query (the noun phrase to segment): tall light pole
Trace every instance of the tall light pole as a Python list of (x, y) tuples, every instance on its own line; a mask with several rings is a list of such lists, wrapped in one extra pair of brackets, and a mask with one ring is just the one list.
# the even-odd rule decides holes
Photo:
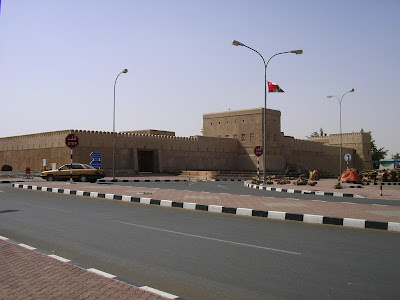
[(123, 73), (127, 73), (128, 71), (128, 69), (124, 69), (124, 70), (120, 72), (117, 76), (115, 80), (114, 87), (114, 97), (113, 114), (113, 179), (115, 182), (115, 146), (116, 140), (115, 135), (116, 137), (115, 126), (115, 103), (116, 96), (115, 98), (116, 92), (116, 85), (118, 77)]
[(342, 158), (343, 160), (342, 153), (342, 121), (341, 110), (341, 106), (343, 98), (347, 93), (351, 93), (355, 91), (355, 89), (352, 89), (344, 93), (340, 99), (336, 96), (334, 95), (330, 95), (326, 97), (329, 98), (335, 98), (337, 99), (339, 103), (340, 119), (340, 161), (340, 172), (339, 176), (342, 176), (342, 171), (343, 173), (342, 166)]
[(304, 52), (301, 50), (295, 50), (277, 53), (270, 57), (268, 61), (266, 62), (262, 55), (256, 50), (238, 41), (234, 40), (233, 39), (232, 44), (232, 45), (237, 46), (243, 46), (255, 52), (262, 58), (264, 65), (265, 70), (264, 75), (264, 107), (263, 120), (264, 118), (263, 127), (264, 132), (263, 139), (263, 182), (265, 185), (266, 181), (266, 166), (267, 144), (267, 93), (268, 95), (267, 88), (267, 68), (268, 64), (272, 58), (278, 55), (288, 53), (301, 54)]

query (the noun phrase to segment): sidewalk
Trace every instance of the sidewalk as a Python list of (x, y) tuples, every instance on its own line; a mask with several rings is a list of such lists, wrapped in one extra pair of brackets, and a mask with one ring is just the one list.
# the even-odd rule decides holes
[(153, 300), (172, 299), (179, 299), (179, 297), (164, 293), (166, 297), (161, 296), (162, 292), (153, 293), (151, 288), (147, 287), (140, 287), (125, 282), (114, 276), (95, 269), (86, 269), (63, 258), (52, 255), (41, 253), (37, 250), (27, 245), (17, 243), (0, 236), (0, 299), (30, 299), (45, 300), (49, 299), (60, 300), (80, 300), (84, 299), (113, 300), (149, 299)]

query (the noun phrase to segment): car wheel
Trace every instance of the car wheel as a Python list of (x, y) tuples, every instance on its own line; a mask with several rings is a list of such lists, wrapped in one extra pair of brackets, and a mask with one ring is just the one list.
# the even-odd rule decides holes
[(80, 175), (79, 180), (82, 182), (88, 182), (88, 176), (86, 175)]
[(47, 181), (55, 181), (55, 177), (53, 175), (49, 175), (46, 177)]

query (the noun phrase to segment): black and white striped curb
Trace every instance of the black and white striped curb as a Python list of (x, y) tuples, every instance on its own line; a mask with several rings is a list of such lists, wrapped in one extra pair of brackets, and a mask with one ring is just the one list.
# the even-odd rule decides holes
[(400, 185), (400, 182), (363, 182), (362, 185)]
[(24, 180), (0, 180), (0, 183), (9, 183), (7, 184), (11, 183), (20, 182), (24, 182)]
[(114, 179), (116, 180), (110, 179), (103, 179), (97, 180), (97, 183), (101, 183), (118, 182), (180, 182), (199, 181), (244, 181), (249, 179), (215, 179), (203, 180), (193, 179), (187, 178), (189, 179)]
[(99, 183), (112, 182), (186, 182), (189, 180), (185, 179), (101, 179), (96, 181)]
[(65, 189), (42, 187), (18, 184), (12, 184), (12, 187), (26, 189), (51, 192), (55, 193), (75, 195), (101, 198), (113, 200), (119, 200), (144, 204), (149, 204), (170, 207), (219, 213), (223, 213), (246, 216), (263, 217), (280, 220), (287, 220), (298, 221), (308, 223), (320, 224), (337, 225), (348, 227), (385, 230), (392, 231), (400, 231), (400, 223), (394, 222), (390, 222), (372, 221), (360, 219), (346, 218), (342, 218), (327, 216), (306, 214), (302, 214), (274, 211), (267, 211), (244, 208), (238, 208), (215, 205), (207, 205), (195, 203), (184, 202), (180, 202), (169, 200), (161, 200), (143, 197), (139, 197), (93, 192), (77, 191)]
[(184, 300), (184, 298), (165, 292), (156, 289), (148, 286), (143, 285), (121, 278), (117, 276), (94, 268), (90, 268), (62, 257), (52, 254), (50, 254), (44, 251), (28, 245), (21, 243), (19, 243), (6, 237), (0, 235), (0, 239), (7, 241), (24, 248), (30, 250), (40, 253), (64, 263), (68, 263), (86, 270), (88, 271), (104, 277), (120, 281), (127, 284), (131, 285), (145, 291), (150, 292), (169, 299), (175, 299)]
[(232, 181), (230, 182), (236, 181), (240, 181), (238, 182), (248, 180), (250, 179), (246, 178), (248, 179), (243, 179), (227, 178), (222, 178), (218, 179), (219, 178), (212, 180), (214, 181)]
[(346, 197), (359, 198), (363, 198), (362, 196), (355, 194), (348, 193), (330, 192), (318, 191), (302, 190), (288, 189), (280, 188), (276, 188), (264, 186), (253, 184), (247, 182), (243, 182), (246, 187), (263, 190), (278, 192), (292, 193), (297, 194), (306, 194), (324, 196)]

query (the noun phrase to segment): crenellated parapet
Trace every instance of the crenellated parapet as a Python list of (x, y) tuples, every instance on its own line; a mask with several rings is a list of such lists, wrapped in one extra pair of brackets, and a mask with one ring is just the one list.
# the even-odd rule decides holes
[[(167, 149), (171, 150), (204, 151), (211, 151), (208, 149), (213, 149), (213, 151), (232, 151), (236, 146), (236, 142), (227, 141), (225, 138), (223, 142), (218, 138), (198, 136), (182, 137), (167, 135), (159, 135), (124, 132), (119, 132), (115, 134), (117, 147), (124, 148), (134, 148), (155, 149), (162, 150)], [(69, 130), (56, 131), (25, 135), (0, 138), (0, 151), (26, 150), (31, 149), (60, 148), (66, 147), (65, 143), (65, 139), (67, 135), (72, 133), (76, 134), (79, 139), (79, 147), (112, 147), (114, 132), (69, 129)]]

